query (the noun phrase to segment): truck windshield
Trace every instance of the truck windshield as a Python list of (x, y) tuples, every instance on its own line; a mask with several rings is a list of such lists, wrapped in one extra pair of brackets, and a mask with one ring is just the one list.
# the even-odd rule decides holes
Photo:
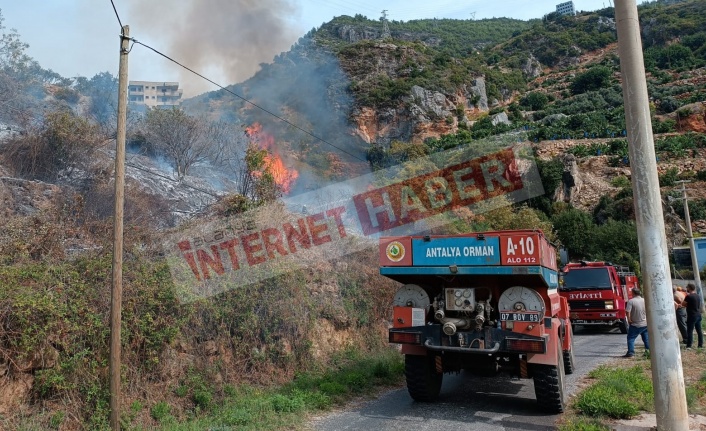
[(576, 289), (611, 289), (611, 284), (609, 274), (607, 268), (583, 268), (579, 269), (574, 269), (569, 271), (563, 275), (563, 285), (560, 287), (567, 290)]

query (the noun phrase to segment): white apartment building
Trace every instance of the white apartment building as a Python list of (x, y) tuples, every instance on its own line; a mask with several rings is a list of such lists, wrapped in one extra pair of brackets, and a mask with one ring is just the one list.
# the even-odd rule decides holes
[(179, 82), (163, 82), (141, 81), (129, 81), (128, 94), (128, 103), (131, 105), (143, 105), (147, 107), (180, 106), (183, 90), (179, 88)]
[(575, 7), (573, 1), (569, 1), (567, 2), (561, 3), (556, 5), (556, 12), (561, 15), (569, 15), (574, 16), (576, 12), (575, 11)]

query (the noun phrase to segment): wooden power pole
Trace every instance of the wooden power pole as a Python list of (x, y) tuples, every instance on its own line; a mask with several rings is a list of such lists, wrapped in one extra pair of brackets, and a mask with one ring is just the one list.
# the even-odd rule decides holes
[(115, 191), (114, 214), (114, 242), (112, 272), (112, 281), (110, 319), (110, 352), (109, 363), (110, 385), (110, 426), (113, 431), (120, 431), (121, 377), (121, 322), (122, 288), (123, 244), (123, 222), (124, 200), (125, 170), (125, 157), (128, 69), (129, 35), (129, 26), (122, 26), (122, 33), (120, 39), (120, 49), (117, 128), (115, 163)]
[(644, 277), (645, 298), (646, 304), (657, 427), (660, 431), (688, 431), (689, 423), (679, 341), (674, 308), (669, 261), (650, 112), (639, 22), (636, 0), (615, 0), (615, 8), (621, 73), (633, 191), (641, 266)]

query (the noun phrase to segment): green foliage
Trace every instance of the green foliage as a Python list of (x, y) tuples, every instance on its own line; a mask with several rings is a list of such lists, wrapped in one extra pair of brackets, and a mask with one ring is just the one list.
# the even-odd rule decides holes
[[(491, 19), (471, 20), (443, 19), (428, 19), (390, 22), (389, 26), (395, 43), (399, 42), (398, 35), (403, 34), (414, 34), (422, 40), (431, 39), (440, 41), (438, 49), (451, 57), (462, 57), (470, 54), (483, 45), (501, 42), (509, 38), (512, 34), (529, 28), (531, 24), (526, 21), (504, 18), (495, 18)], [(348, 16), (340, 16), (323, 25), (312, 36), (320, 43), (338, 50), (347, 45), (339, 38), (337, 31), (341, 25), (351, 25), (359, 29), (366, 27), (380, 28), (379, 20), (370, 20), (361, 16), (352, 17)]]
[(596, 91), (606, 87), (609, 85), (612, 73), (610, 69), (604, 66), (593, 66), (593, 67), (575, 77), (571, 85), (571, 90), (573, 94), (581, 94), (590, 91)]
[[(689, 199), (689, 211), (691, 220), (706, 220), (706, 199)], [(672, 205), (675, 211), (682, 219), (685, 217), (683, 204)], [(679, 197), (681, 197), (681, 193), (679, 193)]]
[(615, 419), (628, 419), (636, 415), (642, 410), (651, 410), (653, 402), (653, 389), (651, 380), (639, 365), (628, 369), (602, 366), (590, 373), (591, 377), (598, 380), (579, 395), (573, 405), (583, 414), (596, 417), (607, 417)]
[(611, 429), (609, 426), (602, 424), (599, 420), (595, 419), (579, 417), (580, 418), (570, 419), (565, 423), (559, 425), (558, 430), (561, 431), (610, 431)]
[(624, 188), (631, 187), (631, 184), (630, 179), (623, 175), (619, 175), (617, 176), (612, 178), (610, 181), (611, 186), (620, 188)]
[(554, 216), (552, 220), (554, 227), (561, 242), (569, 251), (572, 259), (587, 258), (592, 255), (594, 248), (594, 234), (595, 226), (590, 215), (577, 209), (571, 208)]
[(659, 176), (659, 181), (660, 187), (671, 187), (675, 185), (678, 178), (678, 168), (674, 167), (669, 167), (666, 172)]
[(520, 105), (534, 111), (543, 109), (548, 105), (549, 99), (545, 93), (541, 92), (530, 92), (523, 96), (520, 101)]
[(679, 135), (668, 136), (655, 140), (655, 151), (669, 156), (682, 158), (693, 150), (700, 148), (706, 148), (706, 135), (698, 133), (691, 133)]
[(589, 388), (580, 395), (576, 402), (577, 409), (582, 413), (591, 416), (605, 416), (617, 419), (628, 419), (640, 413), (637, 407), (622, 397), (614, 388), (595, 385)]
[(171, 417), (171, 406), (167, 402), (163, 401), (158, 401), (150, 410), (150, 414), (152, 418), (159, 422), (167, 421)]
[(645, 65), (648, 69), (656, 67), (663, 69), (676, 69), (684, 67), (689, 67), (695, 65), (696, 60), (691, 49), (678, 43), (676, 43), (663, 47), (651, 47), (645, 50)]

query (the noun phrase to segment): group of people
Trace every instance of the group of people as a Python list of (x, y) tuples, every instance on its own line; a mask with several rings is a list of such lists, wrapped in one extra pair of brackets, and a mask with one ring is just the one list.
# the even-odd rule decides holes
[[(673, 286), (674, 304), (678, 328), (683, 342), (687, 349), (691, 349), (693, 344), (693, 334), (696, 329), (698, 348), (703, 348), (703, 335), (701, 324), (704, 305), (703, 298), (697, 293), (695, 284), (688, 284), (685, 289), (677, 286)], [(645, 304), (639, 288), (632, 288), (633, 297), (626, 303), (625, 309), (629, 325), (627, 337), (627, 352), (624, 357), (633, 357), (635, 353), (635, 341), (640, 335), (645, 346), (646, 353), (649, 352), (649, 342)]]
[(676, 286), (673, 288), (674, 298), (674, 304), (676, 312), (677, 325), (682, 338), (682, 342), (686, 344), (686, 348), (689, 349), (693, 346), (693, 333), (696, 329), (698, 348), (703, 348), (703, 333), (701, 328), (703, 304), (703, 299), (697, 292), (694, 284), (688, 284), (685, 292), (683, 288)]

